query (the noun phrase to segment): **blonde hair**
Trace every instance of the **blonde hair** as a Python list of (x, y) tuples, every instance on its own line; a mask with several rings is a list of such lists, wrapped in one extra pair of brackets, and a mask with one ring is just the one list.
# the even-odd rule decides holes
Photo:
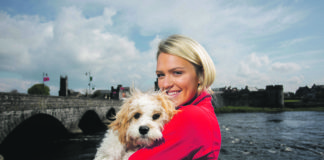
[(209, 55), (204, 48), (204, 47), (194, 40), (188, 37), (181, 35), (171, 35), (166, 39), (160, 42), (158, 49), (157, 55), (157, 59), (161, 52), (166, 53), (173, 55), (178, 56), (192, 63), (195, 68), (198, 79), (200, 83), (198, 87), (198, 96), (202, 91), (206, 90), (210, 93), (212, 93), (212, 91), (210, 87), (213, 83), (215, 79), (216, 73), (215, 67), (213, 62)]

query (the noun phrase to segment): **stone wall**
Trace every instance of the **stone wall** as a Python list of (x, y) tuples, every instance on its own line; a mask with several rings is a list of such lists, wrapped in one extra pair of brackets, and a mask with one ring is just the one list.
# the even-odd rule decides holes
[(106, 120), (106, 115), (111, 108), (118, 112), (122, 102), (115, 100), (108, 100), (85, 98), (70, 97), (48, 96), (44, 96), (23, 94), (1, 93), (0, 91), (0, 144), (8, 134), (17, 126), (25, 120), (32, 116), (40, 113), (44, 113), (52, 116), (58, 119), (67, 129), (71, 129), (78, 128), (78, 124), (81, 118), (86, 111), (90, 110), (94, 110), (99, 116), (101, 120)]

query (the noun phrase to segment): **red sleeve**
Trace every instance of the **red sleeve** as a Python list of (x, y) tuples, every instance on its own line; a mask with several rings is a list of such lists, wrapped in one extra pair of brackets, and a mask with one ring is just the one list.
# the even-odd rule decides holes
[(129, 159), (132, 160), (139, 160), (152, 159), (156, 160), (163, 159), (163, 160), (172, 158), (173, 159), (196, 159), (200, 158), (205, 159), (217, 159), (220, 149), (221, 142), (221, 138), (219, 126), (214, 112), (211, 112), (203, 108), (192, 105), (183, 107), (173, 118), (169, 123), (164, 126), (163, 136), (164, 140), (162, 144), (152, 148), (147, 148), (141, 149), (134, 153)]

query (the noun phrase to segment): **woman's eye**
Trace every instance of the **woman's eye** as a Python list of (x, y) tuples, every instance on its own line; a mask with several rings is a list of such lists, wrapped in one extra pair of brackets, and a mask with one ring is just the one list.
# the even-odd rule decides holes
[(183, 73), (180, 71), (174, 71), (174, 74), (177, 75), (181, 75)]
[(158, 79), (159, 78), (165, 75), (163, 74), (157, 74)]

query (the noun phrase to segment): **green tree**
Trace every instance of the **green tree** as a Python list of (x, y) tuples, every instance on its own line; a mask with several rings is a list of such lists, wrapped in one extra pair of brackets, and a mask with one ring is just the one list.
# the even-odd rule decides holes
[(32, 87), (28, 89), (28, 94), (32, 94), (43, 95), (49, 95), (50, 91), (49, 87), (43, 84), (36, 84), (32, 86)]

